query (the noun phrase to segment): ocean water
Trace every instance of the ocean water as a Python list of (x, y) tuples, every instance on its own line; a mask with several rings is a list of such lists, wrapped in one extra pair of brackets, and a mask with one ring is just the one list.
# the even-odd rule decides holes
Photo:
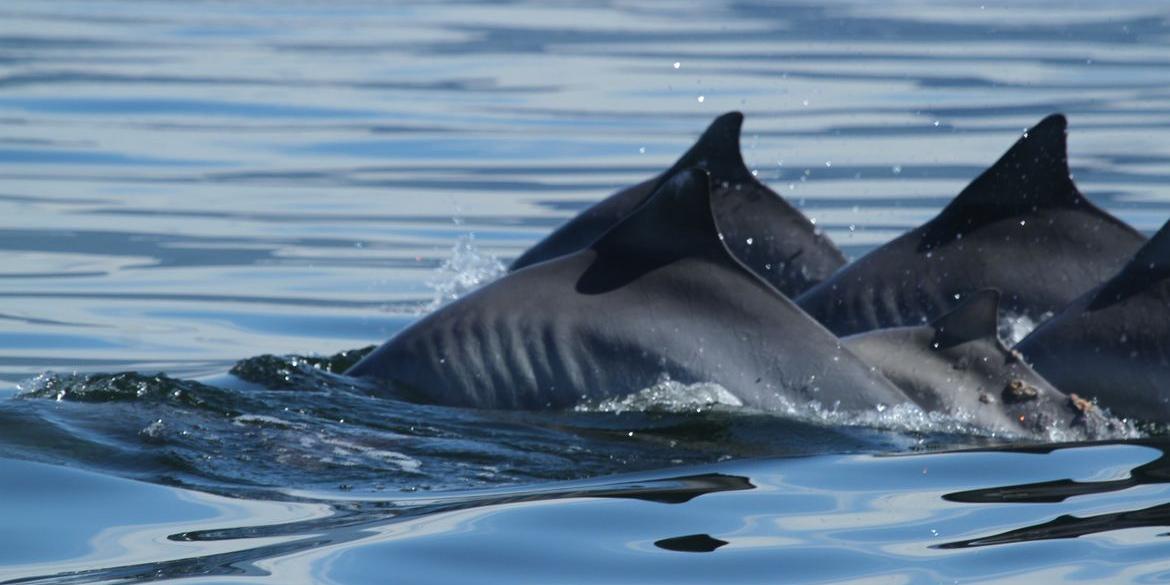
[(899, 411), (858, 418), (813, 409), (776, 416), (745, 412), (710, 388), (664, 383), (633, 398), (556, 413), (481, 412), (371, 398), (364, 383), (337, 373), (420, 315), (500, 274), (503, 264), (590, 203), (666, 168), (718, 113), (744, 111), (743, 156), (761, 179), (800, 208), (853, 258), (929, 218), (1030, 126), (1051, 111), (1069, 115), (1073, 177), (1091, 200), (1148, 234), (1170, 218), (1170, 9), (1162, 2), (1095, 2), (543, 3), (8, 1), (0, 5), (0, 519), (0, 583), (517, 583), (741, 583), (1164, 582), (1170, 579), (1170, 471), (1165, 430), (1148, 428), (1094, 444), (1061, 442), (1069, 437), (1015, 437), (955, 420)]

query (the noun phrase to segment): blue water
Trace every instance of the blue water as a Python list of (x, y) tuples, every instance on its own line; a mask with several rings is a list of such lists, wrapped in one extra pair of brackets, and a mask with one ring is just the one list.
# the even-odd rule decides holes
[(1170, 497), (1165, 434), (1089, 445), (1043, 445), (946, 420), (894, 416), (869, 421), (763, 416), (677, 393), (556, 413), (477, 412), (370, 398), (363, 383), (334, 373), (432, 307), (497, 274), (500, 266), (591, 202), (667, 168), (716, 114), (744, 110), (743, 155), (759, 177), (804, 211), (853, 258), (929, 218), (1029, 126), (1055, 110), (1069, 115), (1071, 163), (1078, 185), (1093, 201), (1148, 234), (1170, 217), (1170, 10), (1162, 3), (999, 2), (651, 3), (632, 4), (295, 2), (7, 1), (0, 6), (0, 519), (0, 583), (184, 581), (191, 583), (694, 582), (1162, 582), (1170, 579)]

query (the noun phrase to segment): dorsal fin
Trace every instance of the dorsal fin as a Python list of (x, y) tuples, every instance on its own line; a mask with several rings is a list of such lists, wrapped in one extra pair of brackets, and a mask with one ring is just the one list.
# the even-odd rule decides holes
[(929, 248), (943, 244), (981, 225), (1006, 218), (1026, 214), (1042, 208), (1083, 205), (1087, 203), (1071, 179), (1067, 158), (1067, 119), (1059, 113), (1047, 117), (1026, 132), (1000, 159), (973, 181), (931, 222), (920, 247)]
[(1088, 306), (1088, 310), (1095, 310), (1112, 304), (1142, 291), (1150, 286), (1170, 277), (1170, 221), (1166, 222), (1154, 236), (1143, 245), (1121, 271), (1100, 288)]
[(996, 289), (981, 289), (968, 295), (957, 307), (933, 320), (930, 325), (935, 331), (934, 342), (940, 349), (971, 341), (987, 338), (997, 339), (998, 325), (998, 309), (1000, 294)]
[(739, 181), (751, 176), (742, 157), (740, 149), (740, 137), (744, 116), (741, 112), (733, 111), (717, 117), (708, 127), (696, 142), (662, 177), (660, 185), (680, 171), (696, 167), (706, 170), (713, 176), (721, 180)]
[(670, 175), (641, 207), (601, 236), (591, 247), (600, 254), (629, 255), (633, 253), (645, 257), (673, 258), (690, 255), (714, 242), (719, 245), (719, 236), (711, 209), (709, 173), (693, 167)]
[(735, 266), (765, 286), (770, 286), (745, 268), (728, 251), (716, 226), (711, 207), (711, 191), (709, 174), (703, 170), (691, 168), (670, 176), (644, 204), (598, 239), (591, 247), (598, 257), (577, 282), (577, 290), (584, 294), (597, 294), (618, 288), (652, 270), (684, 258), (701, 257)]

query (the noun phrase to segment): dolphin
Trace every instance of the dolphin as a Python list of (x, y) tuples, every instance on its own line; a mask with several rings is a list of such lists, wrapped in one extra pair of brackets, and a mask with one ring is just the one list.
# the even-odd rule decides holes
[(451, 405), (503, 409), (565, 408), (586, 400), (601, 400), (633, 393), (658, 383), (663, 375), (683, 384), (717, 383), (733, 394), (748, 408), (776, 411), (816, 402), (826, 408), (859, 411), (909, 402), (906, 395), (852, 354), (840, 341), (732, 255), (716, 227), (712, 208), (716, 204), (706, 172), (690, 168), (664, 181), (654, 196), (585, 249), (517, 270), (422, 318), (354, 365), (346, 374), (384, 379), (403, 398)]
[(949, 205), (927, 223), (877, 248), (796, 298), (797, 304), (835, 333), (842, 336), (879, 328), (923, 324), (955, 307), (963, 296), (985, 287), (999, 289), (1004, 310), (1012, 317), (1027, 317), (1036, 323), (1111, 276), (1146, 240), (1140, 233), (1094, 205), (1079, 192), (1070, 177), (1067, 161), (1065, 117), (1056, 113), (1027, 131), (998, 161), (966, 187)]
[(618, 192), (585, 210), (518, 257), (509, 268), (514, 270), (583, 249), (644, 203), (669, 178), (683, 170), (696, 167), (710, 172), (714, 188), (712, 196), (716, 225), (726, 238), (726, 246), (735, 257), (786, 295), (793, 297), (827, 277), (845, 264), (844, 256), (829, 239), (815, 228), (814, 224), (776, 193), (757, 180), (744, 164), (738, 143), (744, 115), (738, 112), (730, 112), (715, 119), (701, 137), (671, 168), (660, 175)]
[(1094, 399), (1117, 415), (1140, 420), (1170, 422), (1170, 225), (1168, 221), (1113, 278), (1077, 299), (1022, 340), (1016, 347), (1037, 370), (1062, 390)]
[(867, 363), (875, 367), (926, 411), (943, 413), (973, 422), (979, 427), (1020, 434), (1068, 439), (1093, 439), (1116, 435), (1117, 427), (1087, 400), (1060, 392), (1002, 343), (997, 334), (1000, 293), (993, 289), (983, 289), (966, 296), (957, 307), (924, 325), (875, 330), (843, 338), (846, 347)]

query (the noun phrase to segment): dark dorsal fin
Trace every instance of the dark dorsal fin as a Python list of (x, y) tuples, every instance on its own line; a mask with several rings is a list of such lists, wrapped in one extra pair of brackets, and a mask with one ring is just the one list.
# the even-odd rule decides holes
[(710, 171), (720, 181), (737, 182), (750, 182), (755, 180), (744, 164), (739, 147), (740, 132), (744, 118), (741, 113), (732, 111), (715, 119), (692, 146), (666, 171), (654, 178), (621, 190), (583, 211), (519, 256), (509, 267), (510, 271), (586, 248), (599, 237), (643, 204), (667, 181), (678, 172), (697, 167)]
[(1029, 213), (1045, 207), (1078, 206), (1088, 204), (1071, 180), (1067, 157), (1067, 120), (1062, 114), (1052, 114), (1026, 132), (1000, 159), (973, 181), (929, 224), (920, 247), (929, 248), (945, 243), (984, 224)]
[(1095, 310), (1107, 306), (1141, 292), (1149, 287), (1170, 277), (1170, 221), (1168, 221), (1156, 234), (1142, 246), (1120, 272), (1100, 287), (1088, 306), (1088, 310)]
[(577, 282), (577, 290), (584, 294), (603, 293), (620, 287), (650, 271), (685, 258), (700, 257), (734, 266), (765, 286), (769, 286), (745, 268), (728, 251), (716, 226), (712, 212), (710, 179), (706, 170), (688, 169), (670, 176), (644, 204), (593, 243), (591, 247), (598, 257)]
[(712, 242), (719, 246), (719, 236), (711, 209), (709, 174), (703, 170), (691, 168), (670, 175), (644, 204), (598, 239), (591, 247), (601, 255), (628, 256), (632, 255), (668, 259), (687, 256), (710, 246)]
[(994, 289), (982, 289), (969, 294), (957, 307), (935, 319), (930, 325), (935, 330), (934, 343), (942, 349), (970, 341), (987, 338), (997, 339), (998, 319), (999, 291)]
[(696, 142), (663, 176), (659, 186), (680, 171), (695, 167), (703, 169), (719, 180), (732, 181), (745, 180), (751, 176), (742, 157), (740, 149), (740, 137), (744, 116), (741, 112), (733, 111), (717, 117), (708, 127)]

